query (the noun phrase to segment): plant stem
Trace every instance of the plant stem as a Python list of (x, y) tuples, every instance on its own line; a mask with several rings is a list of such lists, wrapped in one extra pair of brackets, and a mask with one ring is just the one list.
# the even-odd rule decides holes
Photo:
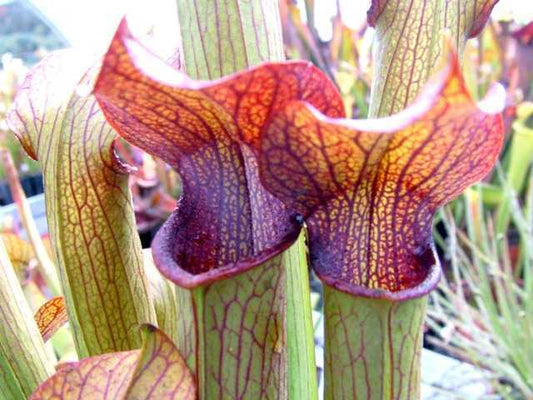
[[(201, 371), (216, 367), (219, 362), (212, 354), (220, 354), (220, 360), (231, 359), (225, 369), (220, 368), (224, 378), (235, 379), (235, 392), (219, 392), (222, 388), (212, 383), (212, 377), (208, 374), (200, 373), (199, 399), (214, 397), (216, 393), (234, 394), (235, 398), (240, 398), (239, 390), (245, 385), (240, 379), (252, 382), (256, 379), (263, 381), (270, 365), (274, 374), (268, 373), (268, 381), (262, 392), (255, 393), (251, 398), (257, 399), (275, 393), (274, 398), (283, 398), (313, 400), (318, 399), (316, 369), (308, 278), (304, 239), (302, 234), (297, 242), (281, 256), (238, 277), (215, 283), (209, 288), (195, 289), (194, 301), (197, 328), (209, 332), (215, 322), (207, 314), (214, 315), (224, 309), (227, 328), (219, 339), (211, 337), (199, 337), (198, 343), (204, 343), (208, 350), (206, 359), (199, 358), (196, 362), (207, 363), (204, 367), (196, 365)], [(200, 0), (195, 2), (178, 0), (178, 10), (184, 50), (184, 62), (188, 75), (197, 79), (214, 79), (258, 64), (265, 61), (279, 61), (284, 59), (284, 54), (278, 3), (270, 0), (253, 0), (249, 2)], [(261, 348), (239, 339), (239, 355), (246, 358), (248, 353), (254, 361), (247, 365), (249, 376), (244, 378), (241, 362), (233, 360), (235, 347), (228, 347), (227, 343), (232, 343), (240, 336), (247, 337), (249, 326), (252, 320), (255, 327), (265, 335)], [(242, 309), (228, 306), (227, 302), (212, 296), (221, 290), (229, 298), (237, 293), (240, 298), (253, 300), (257, 291), (261, 292), (268, 288), (260, 297), (262, 306), (248, 306)], [(191, 300), (182, 290), (178, 288), (178, 302), (183, 305), (190, 304)], [(179, 347), (182, 353), (189, 353), (193, 345), (189, 342)], [(188, 365), (194, 370), (194, 360)], [(238, 282), (247, 282), (241, 288)], [(254, 287), (245, 287), (253, 282)], [(257, 364), (258, 359), (262, 359), (262, 364)], [(233, 325), (234, 332), (228, 329)]]
[(284, 56), (278, 1), (266, 0), (239, 1), (235, 0), (224, 1), (220, 0), (198, 0), (193, 2), (186, 0), (177, 0), (181, 34), (183, 41), (184, 59), (185, 69), (188, 75), (195, 79), (215, 79), (266, 61), (278, 61), (283, 60)]
[[(15, 274), (2, 240), (0, 238), (0, 362), (2, 366), (0, 382), (10, 384), (7, 388), (2, 387), (2, 394), (22, 392), (27, 397), (36, 389), (39, 384), (54, 373), (54, 367), (46, 355), (43, 341)], [(4, 363), (8, 368), (4, 370)]]
[[(259, 399), (266, 398), (287, 399), (287, 365), (288, 349), (285, 345), (286, 341), (285, 282), (286, 277), (282, 254), (264, 264), (229, 279), (225, 279), (190, 290), (185, 301), (192, 305), (193, 324), (194, 328), (193, 332), (180, 332), (180, 351), (187, 359), (188, 365), (196, 374), (200, 399), (223, 398), (242, 398)], [(177, 298), (187, 294), (181, 292)]]
[(533, 159), (533, 126), (526, 121), (533, 115), (533, 104), (529, 103), (525, 103), (519, 107), (517, 120), (513, 124), (513, 133), (510, 145), (509, 156), (509, 163), (506, 170), (505, 182), (502, 182), (504, 195), (499, 204), (496, 215), (496, 223), (497, 235), (505, 236), (508, 228), (511, 217), (511, 198), (514, 192), (518, 197), (522, 191), (525, 185), (529, 166)]
[(29, 74), (8, 116), (11, 127), (30, 156), (38, 161), (43, 172), (47, 220), (51, 242), (78, 354), (80, 358), (109, 352), (136, 349), (142, 345), (141, 333), (135, 327), (142, 323), (155, 323), (156, 317), (143, 265), (141, 244), (136, 228), (131, 196), (128, 184), (128, 169), (116, 158), (113, 145), (116, 135), (107, 123), (94, 97), (79, 89), (92, 87), (97, 69), (88, 69), (94, 61), (89, 57), (85, 61), (79, 52), (72, 50), (49, 55)]
[(289, 249), (283, 255), (286, 266), (286, 293), (287, 301), (286, 312), (288, 359), (289, 393), (289, 399), (307, 399), (311, 400), (318, 399), (316, 365), (314, 343), (314, 332), (312, 319), (308, 269), (307, 264), (307, 251), (303, 231), (297, 242)]
[(341, 292), (325, 285), (324, 290), (325, 297), (326, 339), (326, 379), (325, 399), (363, 398), (390, 399), (417, 399), (420, 395), (420, 359), (422, 347), (422, 328), (426, 312), (426, 296), (401, 302), (355, 296)]
[(374, 67), (369, 116), (387, 116), (402, 110), (412, 101), (424, 86), (430, 76), (441, 63), (443, 47), (443, 33), (448, 31), (460, 58), (468, 38), (477, 35), (483, 26), (497, 0), (457, 0), (452, 2), (441, 0), (418, 1), (414, 0), (381, 1), (373, 0), (371, 10), (368, 15), (370, 24), (376, 28), (375, 36)]
[[(396, 302), (374, 298), (366, 298), (347, 294), (326, 286), (325, 290), (326, 344), (326, 375), (326, 399), (360, 398), (397, 399), (418, 399), (420, 395), (420, 357), (422, 346), (422, 329), (426, 313), (427, 296)], [(415, 98), (439, 64), (443, 47), (442, 30), (449, 30), (457, 51), (461, 54), (467, 39), (480, 31), (496, 1), (492, 0), (481, 2), (470, 0), (459, 0), (452, 3), (441, 0), (417, 1), (413, 0), (383, 1), (374, 0), (368, 15), (369, 24), (375, 27), (375, 63), (371, 92), (370, 117), (388, 116), (404, 109)]]

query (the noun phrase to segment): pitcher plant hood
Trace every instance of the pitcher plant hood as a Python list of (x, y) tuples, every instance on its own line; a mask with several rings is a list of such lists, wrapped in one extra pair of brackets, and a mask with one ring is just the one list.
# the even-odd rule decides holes
[(259, 160), (260, 172), (263, 185), (290, 208), (299, 211), (306, 219), (309, 232), (311, 260), (314, 270), (325, 283), (345, 292), (364, 296), (400, 300), (426, 295), (437, 283), (441, 272), (431, 236), (432, 218), (437, 208), (455, 197), (468, 186), (484, 177), (494, 165), (502, 145), (503, 135), (501, 112), (505, 95), (501, 86), (495, 85), (482, 103), (476, 105), (467, 91), (456, 55), (451, 51), (448, 62), (409, 108), (391, 117), (365, 120), (332, 119), (304, 101), (292, 102), (272, 116), (262, 136)]
[(94, 92), (108, 121), (124, 139), (168, 163), (180, 174), (183, 182), (183, 194), (176, 209), (158, 233), (152, 246), (155, 263), (165, 276), (181, 286), (189, 288), (243, 272), (264, 262), (290, 246), (298, 237), (302, 223), (299, 217), (263, 188), (258, 177), (256, 155), (264, 125), (271, 115), (281, 110), (291, 101), (303, 100), (330, 117), (343, 117), (342, 102), (334, 86), (318, 69), (305, 62), (268, 63), (215, 81), (195, 81), (170, 66), (153, 54), (134, 38), (123, 20), (104, 58)]

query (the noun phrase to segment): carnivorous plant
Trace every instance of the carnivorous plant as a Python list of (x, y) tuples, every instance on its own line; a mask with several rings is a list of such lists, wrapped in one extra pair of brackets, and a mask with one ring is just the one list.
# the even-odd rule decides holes
[[(9, 123), (29, 155), (39, 161), (44, 175), (47, 216), (64, 303), (56, 299), (38, 315), (37, 322), (46, 340), (67, 312), (80, 361), (56, 366), (56, 373), (33, 320), (27, 326), (13, 325), (27, 347), (40, 349), (38, 354), (20, 363), (14, 360), (7, 346), (18, 333), (0, 329), (0, 363), (14, 399), (21, 392), (34, 398), (281, 399), (318, 399), (307, 267), (306, 230), (310, 265), (324, 285), (326, 399), (415, 399), (420, 397), (420, 355), (427, 293), (438, 283), (440, 267), (431, 236), (432, 217), (437, 208), (486, 175), (496, 162), (502, 143), (502, 90), (497, 84), (479, 105), (471, 99), (461, 74), (460, 54), (466, 40), (482, 28), (495, 1), (456, 0), (457, 8), (442, 0), (373, 1), (367, 20), (376, 28), (377, 46), (369, 120), (346, 120), (343, 102), (335, 86), (318, 67), (303, 61), (284, 61), (279, 14), (276, 1), (177, 0), (182, 42), (171, 64), (158, 56), (133, 35), (123, 19), (104, 55), (96, 59), (67, 50), (50, 55), (29, 73), (10, 112)], [(151, 245), (151, 255), (143, 255), (135, 227), (127, 178), (132, 169), (118, 158), (114, 147), (118, 137), (164, 161), (179, 174), (183, 189), (175, 210), (162, 226)], [(442, 40), (447, 27), (451, 40)], [(8, 303), (20, 315), (28, 314)]]

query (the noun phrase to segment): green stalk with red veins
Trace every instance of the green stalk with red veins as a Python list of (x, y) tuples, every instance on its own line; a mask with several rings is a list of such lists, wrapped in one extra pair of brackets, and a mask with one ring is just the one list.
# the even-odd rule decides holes
[[(181, 34), (183, 38), (183, 57), (185, 70), (190, 77), (196, 79), (214, 79), (240, 71), (264, 62), (284, 60), (284, 49), (278, 2), (267, 0), (257, 0), (246, 2), (207, 1), (201, 0), (194, 3), (187, 1), (179, 0), (178, 4)], [(316, 364), (314, 346), (314, 338), (308, 281), (309, 277), (303, 231), (296, 243), (283, 252), (281, 262), (283, 266), (285, 302), (285, 328), (286, 332), (288, 396), (293, 399), (300, 398), (310, 400), (317, 399)], [(228, 27), (229, 32), (220, 27)]]
[(44, 347), (44, 343), (38, 328), (34, 320), (19, 283), (3, 242), (0, 237), (0, 389), (0, 397), (7, 399), (18, 399), (25, 398), (31, 394), (42, 381), (54, 373), (53, 363), (48, 357)]
[[(311, 355), (312, 335), (309, 312), (308, 288), (302, 247), (296, 247), (288, 259), (284, 252), (298, 240), (301, 229), (301, 219), (263, 189), (258, 178), (255, 154), (262, 129), (270, 114), (292, 100), (307, 100), (333, 118), (342, 112), (342, 103), (333, 86), (321, 72), (307, 63), (271, 63), (214, 81), (195, 81), (171, 67), (155, 56), (133, 37), (123, 21), (104, 59), (94, 92), (109, 122), (126, 140), (165, 161), (180, 174), (183, 184), (183, 195), (176, 210), (158, 233), (152, 246), (154, 260), (161, 273), (182, 288), (176, 292), (180, 306), (180, 331), (179, 347), (196, 376), (200, 398), (286, 398), (291, 391), (293, 398), (316, 397), (316, 385), (310, 386), (315, 380)], [(288, 345), (288, 335), (299, 347)]]
[(467, 40), (478, 35), (484, 27), (497, 0), (428, 0), (424, 1), (412, 0), (372, 0), (371, 7), (366, 15), (369, 25), (375, 28), (374, 67), (369, 116), (374, 117), (388, 116), (403, 110), (411, 103), (420, 92), (441, 61), (444, 48), (443, 34), (448, 34), (460, 60)]
[(29, 73), (19, 91), (8, 117), (10, 125), (28, 154), (39, 161), (43, 173), (48, 227), (79, 358), (108, 352), (135, 349), (141, 346), (141, 335), (136, 327), (143, 322), (155, 322), (156, 318), (143, 268), (140, 241), (136, 230), (128, 185), (128, 170), (115, 156), (113, 148), (115, 134), (105, 120), (94, 98), (89, 92), (97, 70), (91, 67), (95, 59), (74, 50), (65, 50), (49, 55)]
[[(156, 320), (149, 289), (155, 299), (161, 323), (173, 334), (170, 309), (164, 306), (173, 295), (166, 282), (156, 280), (150, 289), (146, 281), (139, 240), (135, 227), (127, 181), (128, 168), (117, 159), (113, 150), (114, 133), (106, 122), (96, 100), (86, 89), (92, 87), (96, 72), (91, 58), (84, 64), (81, 56), (70, 51), (61, 51), (50, 55), (30, 72), (10, 114), (10, 123), (29, 154), (40, 161), (45, 178), (48, 221), (60, 270), (68, 310), (80, 362), (64, 363), (54, 375), (46, 379), (53, 371), (38, 369), (39, 352), (31, 348), (43, 343), (37, 325), (46, 341), (65, 321), (63, 298), (56, 297), (44, 304), (36, 314), (37, 326), (31, 315), (17, 317), (11, 311), (3, 333), (8, 337), (0, 341), (2, 346), (11, 344), (0, 356), (0, 363), (13, 365), (13, 375), (2, 373), (0, 379), (9, 383), (17, 378), (26, 396), (34, 400), (57, 398), (68, 400), (81, 398), (194, 400), (198, 397), (193, 376), (171, 338), (154, 326), (142, 322)], [(19, 324), (32, 321), (37, 339), (27, 340)], [(25, 304), (24, 299), (11, 294), (5, 296), (20, 305)], [(16, 287), (13, 283), (0, 282), (0, 291)], [(27, 369), (24, 374), (16, 374), (23, 368)], [(29, 360), (35, 371), (28, 369)], [(97, 354), (91, 357), (83, 357), (88, 354)]]
[(461, 48), (468, 35), (477, 33), (484, 24), (493, 3), (456, 2), (465, 13), (453, 16), (459, 9), (446, 9), (441, 1), (374, 1), (368, 15), (370, 24), (376, 26), (377, 46), (371, 112), (375, 116), (384, 116), (405, 109), (392, 117), (362, 121), (336, 120), (326, 117), (305, 102), (294, 102), (272, 117), (262, 136), (259, 161), (261, 180), (266, 188), (290, 208), (298, 211), (305, 217), (308, 226), (312, 267), (324, 283), (326, 352), (325, 393), (327, 399), (364, 398), (417, 399), (420, 395), (420, 358), (422, 346), (422, 327), (425, 317), (426, 295), (438, 283), (440, 268), (431, 237), (431, 221), (436, 209), (456, 196), (469, 185), (484, 177), (496, 162), (503, 138), (501, 111), (505, 94), (497, 85), (479, 106), (474, 103), (466, 89), (457, 57), (452, 51), (444, 68), (424, 86), (429, 75), (428, 65), (435, 65), (442, 53), (440, 28), (447, 25)]

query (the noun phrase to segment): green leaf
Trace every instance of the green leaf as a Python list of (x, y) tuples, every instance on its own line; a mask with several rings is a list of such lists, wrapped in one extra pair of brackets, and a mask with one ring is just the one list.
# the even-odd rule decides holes
[(316, 368), (311, 301), (309, 283), (309, 275), (307, 263), (307, 249), (305, 243), (305, 232), (302, 232), (297, 242), (282, 255), (286, 266), (285, 288), (286, 294), (286, 317), (288, 365), (288, 399), (295, 399), (310, 400), (318, 398), (316, 375)]
[[(176, 297), (175, 287), (174, 283), (163, 277), (154, 264), (150, 249), (144, 249), (143, 254), (145, 271), (149, 283), (151, 296), (155, 309), (158, 325), (172, 340), (174, 343), (178, 343), (178, 321), (180, 314), (178, 314), (178, 305)], [(183, 308), (180, 313), (188, 312), (188, 308)]]
[(506, 169), (506, 176), (502, 186), (503, 195), (500, 199), (499, 206), (497, 210), (496, 226), (498, 235), (505, 235), (511, 218), (512, 196), (520, 195), (525, 186), (529, 167), (533, 161), (533, 103), (526, 103), (517, 106), (517, 118), (513, 123), (513, 131), (508, 156), (509, 163)]
[(285, 298), (284, 280), (285, 276), (281, 255), (269, 261), (230, 279), (221, 280), (191, 290), (192, 301), (196, 328), (195, 336), (187, 339), (196, 341), (197, 345), (189, 345), (196, 350), (196, 367), (200, 398), (205, 399), (215, 398), (272, 399), (287, 399), (287, 362)]
[[(183, 39), (185, 68), (189, 76), (198, 79), (211, 79), (237, 72), (264, 62), (284, 60), (284, 48), (278, 2), (266, 0), (253, 0), (246, 2), (234, 0), (227, 1), (215, 0), (200, 0), (193, 2), (178, 0), (181, 35)], [(286, 330), (288, 395), (290, 399), (314, 400), (318, 398), (313, 334), (308, 279), (307, 259), (303, 233), (296, 242), (284, 252), (282, 261), (286, 266), (283, 272), (285, 285), (286, 307), (283, 311)], [(191, 303), (184, 289), (177, 292), (183, 306)], [(183, 333), (188, 331), (186, 321), (182, 321)], [(183, 345), (190, 350), (193, 343)], [(224, 25), (228, 27), (229, 32), (223, 29)]]
[(325, 399), (399, 399), (412, 400), (420, 398), (420, 362), (423, 334), (422, 330), (426, 311), (426, 295), (420, 298), (399, 302), (355, 296), (341, 292), (326, 285), (324, 289), (325, 303), (326, 354), (325, 365)]
[(184, 52), (185, 70), (190, 77), (197, 79), (213, 79), (239, 71), (266, 61), (278, 61), (284, 59), (280, 17), (277, 2), (268, 0), (253, 0), (244, 2), (236, 0), (223, 1), (219, 0), (198, 0), (193, 2), (186, 0), (178, 0), (178, 12)]
[(16, 397), (21, 390), (26, 397), (31, 394), (41, 382), (50, 376), (54, 371), (52, 363), (48, 358), (45, 351), (43, 340), (35, 322), (9, 259), (2, 240), (0, 238), (0, 364), (2, 368), (0, 372), (0, 383), (5, 384), (6, 388), (1, 385), (0, 393)]
[(24, 393), (11, 367), (7, 361), (1, 353), (0, 356), (0, 399), (5, 400), (20, 400), (25, 398)]
[(374, 117), (391, 115), (404, 109), (419, 93), (440, 62), (444, 50), (442, 36), (444, 31), (448, 31), (459, 54), (462, 55), (466, 40), (480, 32), (488, 18), (492, 9), (498, 0), (456, 0), (452, 1), (438, 0), (419, 1), (415, 0), (373, 0), (368, 15), (368, 23), (375, 28), (375, 65), (372, 85), (369, 115)]
[(128, 185), (127, 169), (116, 157), (113, 151), (114, 133), (106, 122), (94, 98), (89, 93), (94, 73), (90, 68), (94, 58), (69, 50), (49, 55), (30, 72), (19, 92), (9, 116), (10, 125), (30, 156), (38, 160), (43, 171), (48, 224), (78, 353), (81, 357), (113, 351), (127, 350), (139, 347), (142, 338), (134, 327), (143, 322), (155, 322), (155, 313), (149, 298), (149, 291), (142, 265), (141, 245), (136, 230)]
[(56, 374), (46, 381), (42, 383), (31, 397), (32, 400), (47, 400), (51, 398), (65, 400), (76, 399), (99, 400), (145, 399), (164, 400), (191, 400), (196, 399), (196, 392), (193, 377), (172, 341), (160, 330), (150, 325), (144, 325), (142, 329), (144, 339), (142, 349), (122, 352), (110, 353), (92, 357), (76, 362), (63, 364)]

